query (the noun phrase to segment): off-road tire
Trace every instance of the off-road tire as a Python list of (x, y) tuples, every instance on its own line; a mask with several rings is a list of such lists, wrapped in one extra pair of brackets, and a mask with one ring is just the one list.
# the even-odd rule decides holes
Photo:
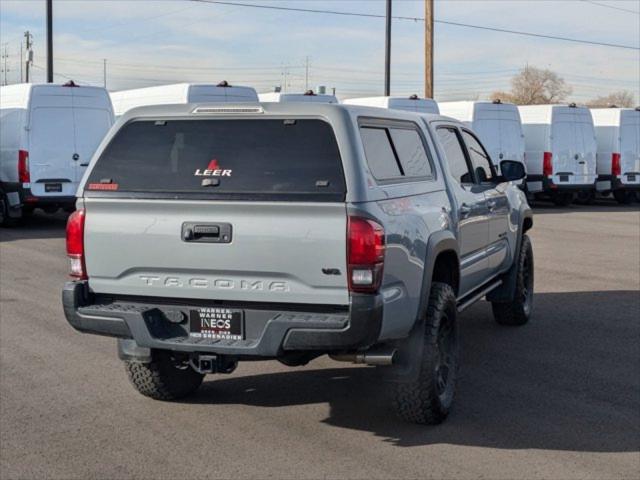
[(526, 324), (529, 320), (533, 307), (534, 267), (533, 251), (531, 241), (527, 235), (523, 235), (520, 250), (517, 260), (516, 287), (514, 299), (508, 302), (492, 302), (492, 307), (495, 321), (501, 325), (517, 326)]
[(624, 190), (614, 190), (613, 192), (613, 196), (618, 203), (623, 205), (627, 205), (631, 203), (634, 199), (635, 196), (633, 192), (631, 192)]
[(173, 360), (168, 352), (156, 351), (153, 355), (153, 360), (149, 363), (144, 363), (125, 361), (125, 366), (129, 379), (138, 392), (145, 396), (158, 400), (170, 401), (185, 397), (196, 391), (201, 384), (204, 376), (194, 370), (188, 365), (179, 364)]
[[(417, 378), (410, 381), (398, 382), (395, 387), (393, 402), (397, 414), (405, 421), (420, 424), (439, 424), (448, 416), (453, 401), (459, 362), (459, 346), (458, 341), (456, 297), (451, 285), (434, 281), (430, 294), (425, 321), (424, 338), (424, 345), (421, 358), (415, 360), (419, 362)], [(448, 364), (445, 380), (440, 376), (446, 372), (440, 370), (444, 364)], [(449, 335), (448, 344), (443, 346), (444, 336)]]

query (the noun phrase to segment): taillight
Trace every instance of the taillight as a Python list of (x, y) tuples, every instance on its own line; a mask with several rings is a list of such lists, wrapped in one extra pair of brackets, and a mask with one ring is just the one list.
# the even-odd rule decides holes
[(381, 285), (383, 270), (385, 250), (385, 236), (383, 227), (376, 222), (365, 218), (351, 216), (348, 220), (347, 245), (348, 279), (349, 291), (363, 293), (375, 293)]
[(70, 260), (70, 276), (80, 279), (88, 279), (85, 265), (84, 246), (85, 209), (79, 209), (69, 216), (66, 229), (66, 243), (67, 255)]
[(27, 151), (23, 150), (19, 150), (18, 155), (18, 178), (20, 183), (30, 183), (29, 159), (29, 155)]
[(544, 152), (543, 159), (543, 175), (546, 176), (552, 176), (553, 174), (552, 153), (553, 152)]
[(619, 153), (612, 153), (612, 155), (611, 172), (613, 176), (617, 176), (621, 175), (621, 164), (620, 162), (621, 158), (621, 154)]

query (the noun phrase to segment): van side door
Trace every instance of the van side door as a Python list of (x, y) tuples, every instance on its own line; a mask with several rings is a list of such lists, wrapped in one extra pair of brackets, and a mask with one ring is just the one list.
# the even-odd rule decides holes
[(487, 254), (489, 273), (493, 275), (509, 265), (509, 246), (508, 242), (509, 222), (509, 202), (506, 193), (507, 183), (500, 181), (490, 156), (479, 140), (470, 130), (462, 129), (462, 135), (468, 156), (473, 168), (476, 181), (478, 186), (484, 193), (489, 217), (489, 238), (487, 246)]
[(476, 183), (471, 164), (459, 130), (456, 126), (443, 124), (436, 124), (436, 132), (440, 143), (445, 155), (445, 163), (444, 168), (448, 168), (453, 199), (455, 200), (454, 215), (457, 219), (460, 260), (460, 298), (488, 279), (489, 275), (489, 265), (487, 257), (486, 248), (489, 241), (489, 215), (486, 198), (484, 194), (485, 188)]

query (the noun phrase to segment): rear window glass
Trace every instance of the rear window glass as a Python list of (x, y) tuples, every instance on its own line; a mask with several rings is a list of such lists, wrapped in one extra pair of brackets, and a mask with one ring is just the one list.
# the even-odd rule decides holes
[(340, 155), (334, 133), (329, 124), (320, 120), (237, 120), (135, 121), (123, 127), (104, 151), (92, 171), (85, 187), (86, 192), (97, 190), (116, 192), (177, 193), (208, 195), (239, 196), (255, 195), (282, 196), (287, 194), (320, 197), (332, 200), (342, 199), (346, 190)]

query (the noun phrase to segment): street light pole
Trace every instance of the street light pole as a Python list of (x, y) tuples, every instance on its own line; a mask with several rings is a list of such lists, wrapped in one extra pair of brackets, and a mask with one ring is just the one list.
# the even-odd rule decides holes
[(391, 34), (392, 12), (392, 0), (386, 0), (386, 22), (385, 45), (385, 78), (384, 95), (389, 97), (390, 93), (390, 74), (391, 52)]

